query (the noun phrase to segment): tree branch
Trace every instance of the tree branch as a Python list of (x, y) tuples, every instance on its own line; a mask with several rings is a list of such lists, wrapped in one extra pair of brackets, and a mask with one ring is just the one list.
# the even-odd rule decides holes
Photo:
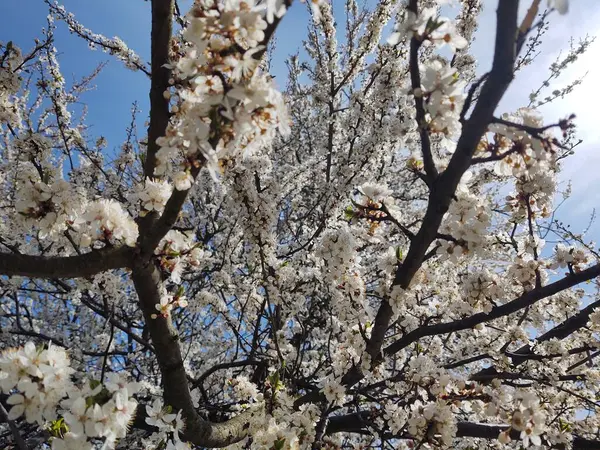
[[(332, 434), (342, 432), (346, 432), (362, 434), (372, 434), (367, 428), (368, 421), (372, 414), (368, 411), (361, 411), (341, 416), (334, 416), (329, 418), (326, 434)], [(492, 440), (497, 439), (500, 433), (509, 429), (509, 425), (465, 422), (458, 422), (456, 437), (468, 437)], [(587, 439), (580, 436), (574, 436), (573, 441), (573, 450), (591, 450), (600, 449), (600, 441), (596, 440)], [(509, 436), (516, 441), (520, 441), (520, 432), (512, 429)], [(409, 435), (404, 435), (400, 438), (412, 439)], [(555, 448), (565, 448), (563, 447), (552, 447)]]
[(51, 257), (16, 254), (0, 253), (0, 275), (23, 276), (35, 278), (65, 278), (88, 277), (107, 270), (129, 267), (132, 261), (133, 250), (127, 247), (118, 247), (99, 250), (80, 255), (64, 257)]
[(170, 69), (164, 66), (169, 63), (169, 49), (173, 23), (174, 0), (152, 0), (151, 63), (150, 115), (150, 121), (148, 131), (148, 142), (147, 153), (144, 165), (144, 176), (153, 178), (156, 161), (156, 152), (160, 149), (155, 140), (165, 135), (166, 129), (169, 122), (169, 100), (165, 98), (164, 93), (169, 87)]
[[(495, 52), (491, 71), (484, 84), (478, 101), (471, 116), (465, 124), (455, 152), (450, 161), (447, 169), (432, 183), (427, 210), (420, 229), (411, 244), (405, 260), (399, 265), (394, 278), (394, 284), (406, 289), (423, 262), (427, 250), (435, 238), (444, 215), (447, 211), (462, 176), (471, 164), (472, 156), (482, 136), (493, 118), (494, 111), (512, 80), (514, 64), (516, 59), (515, 42), (517, 31), (518, 0), (504, 0), (499, 3), (497, 14), (497, 26)], [(367, 352), (374, 361), (378, 356), (393, 313), (392, 309), (388, 301), (384, 300), (377, 313), (370, 340), (367, 345)]]
[(194, 408), (180, 347), (178, 333), (173, 324), (170, 316), (166, 317), (160, 316), (152, 319), (152, 315), (158, 313), (155, 307), (160, 301), (161, 295), (159, 289), (161, 282), (161, 273), (153, 263), (140, 259), (135, 262), (132, 274), (134, 284), (155, 351), (156, 356), (162, 376), (162, 385), (165, 404), (172, 406), (176, 410), (181, 410), (186, 425), (184, 439), (197, 445), (211, 448), (228, 446), (240, 441), (247, 435), (248, 425), (253, 415), (260, 414), (262, 408), (252, 409), (245, 412), (226, 422), (220, 423), (211, 423), (201, 418)]
[[(560, 324), (538, 337), (536, 341), (541, 343), (554, 338), (559, 339), (564, 339), (572, 333), (585, 325), (589, 319), (589, 315), (597, 308), (600, 307), (600, 300), (591, 304)], [(549, 356), (537, 355), (531, 352), (531, 346), (527, 344), (523, 346), (514, 352), (508, 354), (514, 367), (516, 367), (525, 362), (532, 359), (543, 359)], [(477, 372), (474, 376), (487, 375), (494, 373), (495, 367), (488, 367)], [(578, 363), (571, 368), (577, 367)]]
[[(148, 131), (148, 153), (144, 166), (144, 172), (147, 177), (152, 177), (156, 163), (156, 152), (160, 149), (155, 140), (164, 135), (169, 121), (169, 111), (168, 100), (165, 100), (163, 93), (169, 86), (170, 71), (161, 66), (168, 62), (168, 55), (170, 36), (172, 31), (173, 9), (173, 0), (152, 0), (152, 69), (153, 75), (150, 95), (151, 101), (150, 124)], [(162, 215), (158, 217), (154, 214), (150, 214), (141, 221), (142, 234), (141, 253), (149, 258), (160, 241), (175, 224), (184, 205), (192, 186), (189, 190), (174, 190), (166, 205)], [(265, 36), (261, 45), (265, 48), (253, 54), (253, 58), (259, 60), (263, 55), (269, 42), (282, 19), (277, 17), (264, 31)], [(191, 170), (192, 179), (196, 180), (201, 168), (194, 166)], [(219, 133), (211, 139), (212, 146), (216, 146), (220, 139)], [(285, 6), (291, 6), (292, 0), (285, 0)], [(168, 21), (168, 25), (162, 22)]]
[(7, 423), (11, 432), (13, 436), (16, 449), (21, 450), (29, 450), (29, 448), (21, 435), (18, 428), (14, 422), (8, 418), (8, 413), (3, 404), (0, 402), (0, 417), (3, 421)]
[(453, 321), (419, 328), (405, 335), (400, 339), (385, 348), (384, 353), (388, 355), (394, 354), (423, 337), (454, 332), (471, 328), (478, 324), (509, 315), (515, 312), (532, 305), (541, 300), (586, 281), (594, 278), (600, 275), (600, 263), (577, 273), (540, 288), (525, 293), (515, 300), (493, 309), (488, 313), (481, 313), (475, 314), (466, 318)]
[[(431, 144), (422, 95), (417, 95), (417, 90), (421, 90), (421, 84), (419, 64), (419, 50), (423, 41), (413, 36), (410, 42), (410, 62), (409, 66), (410, 70), (411, 85), (415, 104), (417, 126), (420, 135), (423, 160), (425, 172), (427, 176), (426, 178), (428, 186), (437, 178), (438, 174), (432, 155)], [(407, 9), (417, 14), (418, 12), (418, 0), (411, 0), (408, 5)]]
[(206, 371), (192, 383), (194, 387), (202, 385), (207, 378), (214, 373), (220, 370), (231, 368), (241, 367), (252, 366), (268, 365), (267, 362), (258, 360), (252, 360), (248, 359), (248, 360), (237, 361), (221, 363), (222, 364), (216, 364)]

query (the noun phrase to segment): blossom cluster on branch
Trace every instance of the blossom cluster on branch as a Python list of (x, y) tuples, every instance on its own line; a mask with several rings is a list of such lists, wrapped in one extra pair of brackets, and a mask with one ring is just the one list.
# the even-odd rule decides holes
[(104, 438), (106, 448), (112, 448), (117, 439), (124, 437), (138, 405), (132, 396), (138, 392), (138, 384), (126, 382), (119, 373), (106, 374), (105, 382), (94, 380), (84, 380), (79, 386), (73, 383), (71, 377), (75, 371), (70, 365), (69, 359), (64, 349), (51, 345), (44, 349), (37, 348), (32, 342), (28, 342), (23, 348), (4, 352), (0, 360), (0, 388), (6, 394), (10, 394), (5, 403), (11, 406), (6, 420), (15, 420), (23, 415), (27, 423), (36, 423), (41, 427), (45, 427), (49, 424), (50, 433), (54, 435), (51, 441), (53, 450), (60, 450), (73, 448), (92, 449), (90, 441), (94, 438)]

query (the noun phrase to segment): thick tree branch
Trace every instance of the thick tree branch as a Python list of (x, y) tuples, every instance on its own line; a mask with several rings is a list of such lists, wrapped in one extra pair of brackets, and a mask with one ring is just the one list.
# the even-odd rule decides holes
[[(176, 223), (187, 198), (189, 190), (174, 190), (166, 205), (162, 215), (153, 222), (142, 222), (142, 229), (146, 230), (142, 236), (141, 247), (142, 254), (146, 257), (150, 257), (161, 240)], [(192, 178), (196, 178), (201, 169), (194, 167), (191, 172)], [(148, 218), (152, 217), (149, 214)]]
[(207, 378), (214, 373), (220, 370), (231, 368), (251, 366), (256, 366), (267, 365), (268, 363), (264, 361), (256, 360), (252, 360), (248, 359), (248, 360), (237, 361), (221, 363), (222, 364), (216, 364), (206, 371), (199, 377), (193, 381), (193, 386), (198, 386), (202, 385)]
[[(186, 425), (184, 439), (194, 444), (204, 447), (224, 447), (238, 442), (247, 435), (250, 420), (254, 414), (262, 414), (262, 406), (247, 411), (224, 423), (211, 423), (201, 418), (194, 409), (187, 377), (184, 366), (178, 335), (170, 316), (155, 316), (158, 312), (155, 306), (160, 303), (162, 281), (160, 272), (152, 260), (154, 250), (162, 238), (176, 223), (190, 190), (175, 190), (169, 199), (161, 216), (154, 214), (149, 215), (140, 221), (140, 252), (133, 266), (132, 277), (152, 342), (162, 377), (163, 396), (166, 404), (182, 412)], [(169, 46), (172, 31), (173, 11), (174, 5), (173, 0), (152, 0), (152, 83), (150, 95), (151, 104), (148, 151), (144, 166), (145, 176), (152, 177), (156, 163), (156, 153), (160, 147), (156, 144), (156, 139), (165, 135), (169, 120), (169, 106), (162, 93), (168, 88), (169, 71), (162, 66), (168, 62)], [(276, 20), (265, 32), (265, 46), (271, 37), (280, 20)], [(194, 167), (191, 174), (194, 179), (198, 176), (201, 167)], [(218, 131), (211, 141), (215, 146), (220, 138)], [(261, 53), (257, 53), (253, 56), (260, 59)]]
[(253, 414), (260, 414), (260, 410), (254, 409), (240, 415), (224, 423), (212, 423), (204, 420), (197, 413), (193, 405), (186, 372), (183, 363), (178, 334), (170, 317), (159, 316), (155, 318), (151, 317), (158, 312), (154, 306), (160, 302), (161, 295), (159, 288), (161, 281), (161, 276), (157, 267), (151, 262), (144, 261), (139, 259), (133, 268), (132, 277), (138, 295), (141, 308), (148, 327), (161, 373), (165, 404), (172, 406), (176, 410), (181, 410), (185, 421), (186, 426), (184, 439), (197, 445), (210, 448), (223, 447), (236, 443), (246, 436), (248, 429), (248, 424)]
[(111, 248), (95, 251), (80, 255), (64, 257), (51, 257), (16, 254), (0, 253), (0, 275), (17, 276), (23, 276), (35, 278), (65, 278), (88, 277), (107, 270), (128, 267), (132, 261), (133, 250), (127, 247)]
[(169, 52), (173, 23), (174, 0), (152, 0), (151, 63), (150, 115), (150, 121), (148, 131), (148, 145), (146, 158), (144, 162), (144, 173), (146, 177), (153, 177), (156, 164), (156, 152), (160, 149), (155, 140), (165, 135), (166, 129), (169, 122), (169, 101), (165, 98), (164, 93), (169, 87), (170, 69), (164, 66), (169, 63)]
[[(551, 339), (564, 339), (572, 333), (585, 326), (589, 319), (590, 314), (597, 308), (600, 308), (600, 300), (591, 304), (555, 327), (551, 329), (537, 338), (536, 339), (537, 342), (545, 342)], [(526, 358), (518, 358), (521, 354), (526, 355), (531, 351), (531, 347), (528, 344), (519, 349), (511, 356), (512, 362), (516, 365), (518, 365), (528, 359)]]

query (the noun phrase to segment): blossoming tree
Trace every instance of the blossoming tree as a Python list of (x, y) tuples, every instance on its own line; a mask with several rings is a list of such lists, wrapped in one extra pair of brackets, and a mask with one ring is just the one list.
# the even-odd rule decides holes
[[(600, 255), (588, 241), (552, 219), (557, 202), (557, 172), (577, 144), (571, 116), (543, 118), (534, 108), (565, 93), (543, 96), (541, 87), (516, 111), (497, 111), (499, 102), (520, 69), (531, 62), (552, 14), (568, 12), (567, 1), (528, 0), (526, 17), (518, 19), (519, 0), (499, 0), (492, 66), (478, 78), (470, 48), (482, 0), (455, 0), (456, 19), (441, 17), (443, 0), (381, 0), (369, 10), (347, 0), (345, 26), (338, 25), (327, 0), (314, 1), (305, 53), (288, 59), (289, 79), (280, 93), (268, 73), (268, 45), (291, 3), (286, 0), (197, 0), (183, 16), (175, 0), (152, 0), (151, 62), (147, 64), (117, 38), (110, 39), (88, 30), (61, 6), (48, 0), (48, 25), (33, 49), (20, 49), (10, 42), (0, 43), (0, 289), (0, 419), (0, 447), (22, 449), (173, 449), (225, 447), (234, 449), (501, 448), (600, 448), (598, 387)], [(75, 106), (98, 72), (69, 86), (61, 74), (53, 37), (55, 20), (92, 46), (106, 50), (151, 83), (148, 136), (138, 137), (136, 108), (119, 153), (108, 151), (104, 139), (93, 139)], [(590, 45), (587, 39), (551, 67), (551, 77), (558, 74)], [(556, 236), (560, 244), (543, 246), (546, 235)]]

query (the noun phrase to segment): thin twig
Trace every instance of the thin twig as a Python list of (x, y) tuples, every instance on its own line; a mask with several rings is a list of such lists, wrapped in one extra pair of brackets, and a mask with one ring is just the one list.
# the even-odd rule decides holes
[(14, 440), (16, 448), (20, 450), (29, 450), (14, 421), (10, 420), (7, 411), (2, 403), (0, 403), (0, 416), (8, 425), (10, 430), (13, 435)]

